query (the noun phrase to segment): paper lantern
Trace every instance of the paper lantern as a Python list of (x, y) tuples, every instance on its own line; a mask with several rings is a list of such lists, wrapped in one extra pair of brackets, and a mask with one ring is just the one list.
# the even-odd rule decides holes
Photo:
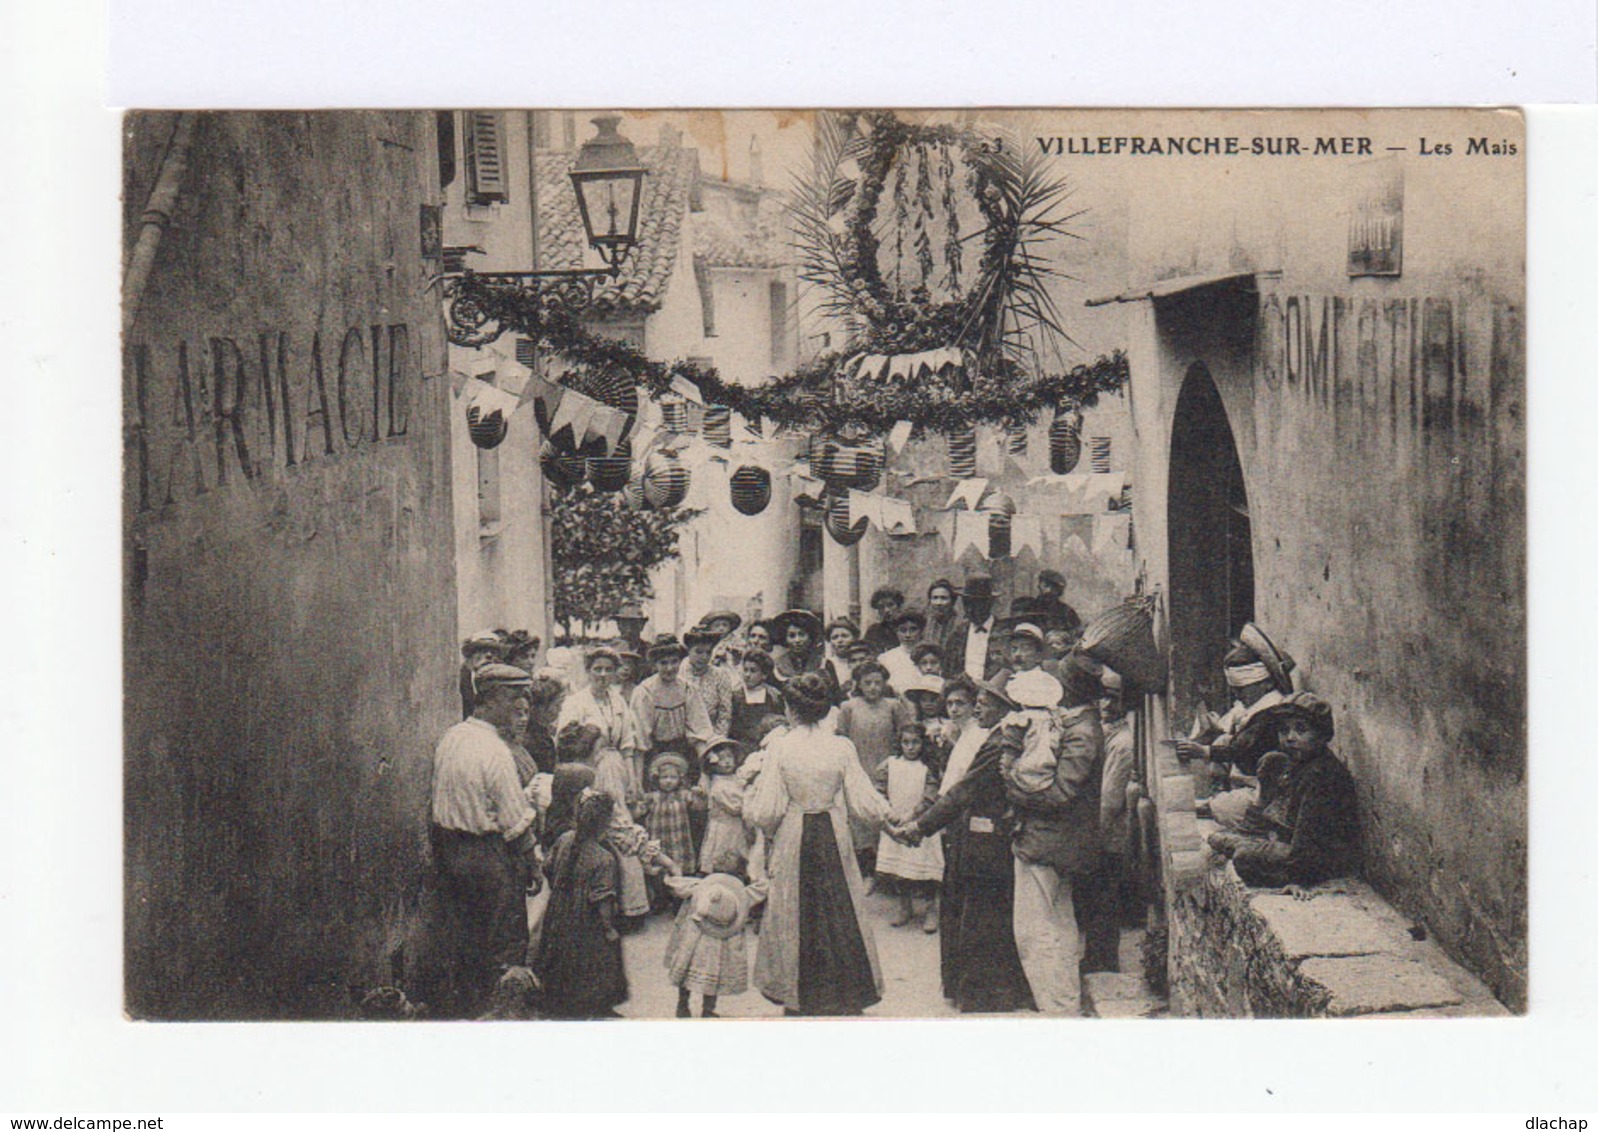
[(1001, 491), (989, 491), (979, 502), (978, 513), (986, 516), (988, 524), (988, 558), (993, 559), (1010, 557), (1012, 552), (1012, 534), (1013, 518), (1017, 509), (1013, 498)]
[(478, 405), (470, 405), (467, 410), (468, 429), (471, 440), (478, 447), (484, 449), (493, 449), (503, 442), (508, 432), (508, 422), (501, 410), (495, 409), (484, 415)]
[(863, 516), (854, 524), (850, 525), (849, 495), (845, 492), (829, 494), (825, 504), (826, 508), (824, 525), (829, 534), (839, 545), (847, 547), (858, 543), (863, 537), (870, 521)]
[(683, 433), (687, 431), (688, 423), (688, 407), (686, 402), (679, 398), (662, 399), (661, 405), (663, 425), (663, 431), (670, 433)]
[(621, 491), (621, 495), (625, 504), (630, 510), (639, 511), (651, 509), (644, 491), (642, 478), (635, 478), (628, 481)]
[(987, 512), (988, 524), (988, 558), (992, 559), (1009, 558), (1012, 553), (1012, 516), (1002, 511)]
[(546, 480), (558, 486), (571, 487), (581, 483), (587, 475), (588, 469), (587, 462), (584, 457), (564, 452), (552, 442), (544, 441), (540, 451), (540, 465)]
[(658, 450), (651, 453), (645, 462), (642, 477), (644, 496), (650, 507), (658, 509), (670, 508), (679, 505), (686, 496), (690, 482), (689, 470), (675, 457)]
[(705, 407), (703, 425), (703, 437), (708, 444), (723, 449), (729, 448), (731, 444), (731, 410), (725, 406), (712, 405)]
[(977, 438), (975, 429), (971, 428), (951, 433), (947, 436), (949, 474), (955, 479), (969, 479), (976, 475), (976, 452)]
[(602, 457), (589, 457), (587, 461), (587, 473), (589, 481), (596, 490), (604, 492), (615, 492), (624, 489), (632, 476), (631, 443), (623, 440), (611, 455)]
[(884, 459), (881, 445), (868, 442), (848, 442), (830, 438), (818, 443), (812, 450), (810, 461), (811, 473), (837, 492), (851, 488), (862, 491), (872, 491), (880, 482)]
[(1017, 457), (1024, 457), (1028, 448), (1028, 428), (1024, 425), (1014, 425), (1007, 430), (1007, 448), (1010, 455)]
[(1096, 436), (1090, 439), (1090, 464), (1092, 473), (1106, 474), (1111, 471), (1111, 438)]
[(1058, 413), (1049, 428), (1049, 450), (1050, 468), (1053, 473), (1063, 475), (1072, 472), (1080, 460), (1082, 447), (1079, 433), (1083, 417), (1078, 410), (1067, 413)]
[(772, 482), (770, 472), (761, 467), (749, 465), (737, 468), (728, 481), (732, 505), (740, 513), (747, 516), (757, 515), (764, 511), (770, 502)]

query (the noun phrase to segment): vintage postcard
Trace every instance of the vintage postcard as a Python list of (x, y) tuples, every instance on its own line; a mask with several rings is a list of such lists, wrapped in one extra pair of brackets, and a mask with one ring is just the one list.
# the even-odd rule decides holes
[(1447, 1017), (1527, 1010), (1525, 128), (1515, 110), (483, 110), (129, 112), (124, 133), (123, 394), (125, 1012), (147, 1020), (946, 1017)]

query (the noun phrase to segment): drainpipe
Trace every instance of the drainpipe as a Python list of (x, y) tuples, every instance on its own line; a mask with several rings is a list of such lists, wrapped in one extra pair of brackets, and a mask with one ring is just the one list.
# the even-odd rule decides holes
[[(551, 516), (552, 492), (542, 473), (541, 465), (535, 458), (533, 466), (538, 483), (540, 541), (542, 554), (544, 637), (546, 648), (553, 646), (556, 627), (554, 594), (555, 580)], [(541, 270), (539, 236), (536, 116), (547, 111), (529, 110), (526, 115), (528, 178), (527, 198), (529, 203), (530, 260), (532, 271)], [(536, 364), (538, 348), (535, 341), (533, 359)]]
[(161, 165), (160, 170), (141, 217), (139, 234), (125, 270), (122, 289), (122, 333), (127, 336), (135, 325), (142, 300), (142, 294), (149, 279), (161, 239), (175, 209), (186, 171), (197, 115), (191, 111), (179, 115)]

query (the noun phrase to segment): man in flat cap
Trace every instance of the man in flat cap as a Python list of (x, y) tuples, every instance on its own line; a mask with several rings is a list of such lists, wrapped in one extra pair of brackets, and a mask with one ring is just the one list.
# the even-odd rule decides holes
[(521, 787), (513, 755), (499, 733), (513, 724), (518, 701), (525, 701), (532, 681), (527, 671), (491, 662), (475, 672), (476, 696), (472, 716), (447, 730), (434, 755), (430, 835), (441, 903), (452, 922), (455, 1002), (445, 1007), (450, 1016), (473, 1017), (506, 969), (525, 965), (528, 937), (525, 896), (537, 846), (531, 831), (535, 815)]

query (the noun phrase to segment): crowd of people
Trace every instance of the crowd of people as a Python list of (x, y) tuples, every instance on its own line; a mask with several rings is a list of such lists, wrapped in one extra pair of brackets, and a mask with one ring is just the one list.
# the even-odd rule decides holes
[[(1002, 619), (995, 580), (984, 574), (933, 582), (920, 609), (891, 587), (873, 593), (869, 627), (796, 609), (747, 625), (731, 610), (712, 611), (681, 637), (663, 632), (636, 650), (623, 639), (582, 650), (579, 669), (536, 666), (540, 643), (528, 634), (480, 633), (463, 642), (462, 721), (445, 735), (435, 756), (431, 827), (440, 907), (452, 953), (444, 1014), (474, 1017), (507, 984), (528, 990), (543, 1017), (609, 1018), (628, 997), (630, 978), (663, 977), (678, 989), (678, 1017), (715, 1017), (719, 1001), (754, 988), (790, 1015), (857, 1015), (881, 1000), (884, 979), (865, 909), (868, 896), (889, 902), (892, 929), (940, 934), (941, 991), (960, 1012), (1080, 1013), (1082, 975), (1119, 967), (1119, 933), (1143, 914), (1124, 866), (1135, 836), (1132, 735), (1120, 677), (1080, 650), (1081, 623), (1057, 574), (1045, 570), (1035, 595), (1015, 598)], [(1239, 702), (1206, 733), (1177, 744), (1181, 757), (1206, 759), (1237, 787), (1215, 795), (1209, 811), (1225, 828), (1212, 842), (1252, 883), (1308, 883), (1352, 866), (1352, 782), (1330, 751), (1331, 709), (1290, 685), (1291, 661), (1250, 625), (1227, 664)], [(654, 914), (674, 918), (662, 972), (627, 971), (621, 941)], [(548, 886), (541, 914), (529, 918), (527, 896)]]

